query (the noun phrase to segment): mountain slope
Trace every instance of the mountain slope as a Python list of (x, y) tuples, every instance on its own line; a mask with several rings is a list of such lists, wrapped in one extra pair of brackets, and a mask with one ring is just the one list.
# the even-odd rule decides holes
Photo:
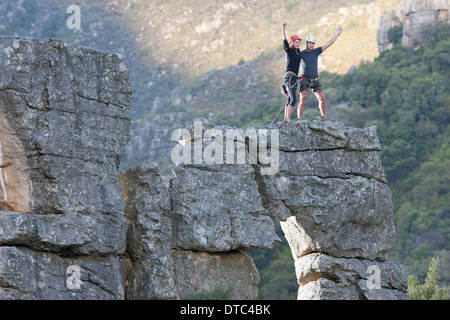
[(289, 33), (298, 33), (304, 40), (310, 32), (316, 35), (319, 46), (331, 38), (337, 25), (342, 25), (348, 32), (327, 54), (323, 66), (332, 72), (346, 72), (352, 64), (357, 65), (362, 60), (372, 60), (378, 53), (375, 37), (378, 17), (385, 9), (399, 5), (399, 0), (358, 1), (350, 0), (327, 1), (323, 0), (315, 1), (308, 0), (292, 1), (250, 1), (240, 2), (212, 1), (188, 1), (182, 2), (171, 0), (160, 3), (137, 1), (132, 3), (125, 15), (134, 32), (142, 54), (156, 60), (161, 65), (165, 65), (174, 71), (187, 77), (198, 76), (212, 69), (219, 69), (238, 64), (240, 60), (251, 61), (262, 55), (280, 54), (281, 24), (287, 21)]
[(233, 118), (262, 103), (276, 114), (282, 102), (278, 87), (283, 78), (285, 59), (281, 44), (281, 24), (287, 21), (289, 34), (296, 32), (304, 39), (310, 32), (317, 36), (319, 46), (329, 40), (338, 24), (342, 25), (345, 31), (338, 41), (324, 54), (320, 64), (321, 70), (344, 73), (353, 65), (358, 65), (361, 60), (371, 60), (378, 54), (376, 40), (376, 19), (386, 9), (397, 6), (401, 0), (340, 0), (331, 2), (323, 0), (274, 1), (212, 1), (192, 0), (188, 1), (100, 0), (77, 2), (81, 12), (81, 30), (68, 29), (65, 22), (72, 14), (65, 12), (72, 2), (67, 0), (15, 0), (0, 3), (0, 17), (4, 22), (0, 27), (0, 35), (16, 35), (36, 37), (56, 37), (68, 42), (122, 54), (129, 67), (134, 88), (134, 97), (132, 137), (121, 166), (125, 169), (138, 160), (151, 159), (160, 163), (166, 174), (170, 169), (170, 133), (186, 119), (198, 116), (220, 121)]
[[(338, 41), (325, 53), (320, 61), (320, 70), (344, 73), (353, 65), (357, 65), (363, 60), (372, 61), (378, 54), (376, 39), (377, 18), (386, 9), (397, 6), (401, 0), (356, 1), (352, 0), (328, 1), (286, 1), (282, 2), (264, 1), (231, 2), (221, 1), (185, 1), (181, 3), (173, 1), (153, 2), (133, 1), (124, 12), (124, 16), (139, 48), (139, 65), (144, 68), (135, 69), (137, 101), (134, 110), (133, 136), (123, 163), (124, 168), (136, 160), (141, 160), (149, 157), (160, 162), (166, 174), (170, 168), (170, 133), (186, 119), (194, 117), (204, 117), (217, 122), (232, 124), (234, 119), (261, 104), (275, 115), (283, 104), (283, 100), (279, 93), (279, 85), (284, 76), (285, 58), (281, 38), (281, 24), (288, 21), (288, 33), (298, 33), (304, 40), (310, 32), (316, 35), (319, 46), (332, 38), (336, 26), (342, 24), (345, 31)], [(162, 123), (164, 127), (170, 129), (161, 131), (158, 126), (136, 125), (141, 118), (145, 124), (149, 118)], [(256, 124), (266, 124), (268, 119), (260, 119), (255, 115)], [(153, 145), (152, 150), (146, 149), (144, 145)]]

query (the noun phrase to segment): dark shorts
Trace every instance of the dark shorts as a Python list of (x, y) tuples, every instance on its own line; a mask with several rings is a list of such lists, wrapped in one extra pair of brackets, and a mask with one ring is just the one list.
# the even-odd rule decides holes
[(317, 80), (304, 78), (306, 79), (301, 79), (300, 84), (300, 92), (303, 92), (309, 90), (307, 89), (311, 89), (314, 93), (323, 91), (320, 80), (318, 77)]

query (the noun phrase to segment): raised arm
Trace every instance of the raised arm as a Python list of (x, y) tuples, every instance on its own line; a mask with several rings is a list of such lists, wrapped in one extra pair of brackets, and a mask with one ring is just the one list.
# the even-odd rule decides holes
[(322, 52), (323, 52), (335, 42), (342, 32), (343, 30), (341, 26), (340, 25), (337, 29), (336, 27), (336, 33), (326, 44), (322, 46)]
[(283, 40), (287, 40), (286, 33), (286, 29), (287, 23), (283, 23), (282, 28), (282, 32)]

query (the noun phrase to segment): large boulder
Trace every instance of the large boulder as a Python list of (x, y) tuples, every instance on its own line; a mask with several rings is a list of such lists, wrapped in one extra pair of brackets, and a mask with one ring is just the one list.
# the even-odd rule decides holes
[(25, 247), (3, 246), (0, 250), (0, 299), (29, 300), (120, 300), (124, 298), (125, 267), (124, 259), (112, 255), (95, 257), (89, 256), (62, 255), (41, 251), (32, 250)]
[(298, 258), (310, 252), (322, 252), (338, 257), (351, 257), (375, 260), (387, 260), (388, 254), (394, 243), (395, 237), (395, 229), (392, 214), (392, 204), (391, 195), (387, 186), (358, 176), (349, 179), (323, 178), (312, 176), (294, 178), (282, 185), (281, 193), (289, 199), (284, 201), (285, 205), (293, 215), (280, 223), (293, 252), (294, 257)]
[(408, 299), (406, 275), (403, 267), (399, 264), (395, 262), (381, 262), (370, 260), (338, 258), (319, 253), (312, 253), (297, 259), (295, 263), (297, 276), (299, 285), (298, 299), (305, 300), (325, 299), (330, 300), (401, 300)]
[[(171, 212), (169, 200), (169, 191), (162, 182), (157, 165), (151, 162), (141, 162), (119, 175), (122, 186), (126, 205), (125, 214), (129, 224), (127, 240), (127, 253), (132, 263), (127, 279), (126, 299), (182, 299), (193, 297), (199, 293), (207, 293), (215, 290), (230, 291), (231, 297), (238, 299), (253, 299), (257, 297), (258, 272), (251, 258), (244, 253), (235, 251), (228, 246), (224, 246), (226, 252), (216, 252), (222, 231), (221, 221), (228, 221), (228, 212), (216, 212), (215, 216), (209, 217), (210, 225), (204, 225), (203, 229), (192, 229), (187, 222), (177, 234), (173, 227), (177, 217)], [(245, 216), (245, 221), (226, 226), (229, 234), (235, 233), (249, 234), (243, 241), (238, 238), (224, 238), (235, 243), (249, 243), (258, 232), (256, 229), (262, 225), (256, 220), (252, 226), (252, 220)], [(198, 186), (194, 188), (176, 189), (180, 193), (186, 194), (187, 199), (183, 199), (187, 205), (191, 203), (189, 195), (196, 189), (203, 191), (195, 199), (205, 205), (203, 199), (212, 187), (210, 176), (205, 172), (200, 171), (195, 180)], [(199, 235), (204, 236), (201, 232), (208, 232), (216, 243), (215, 247), (198, 245)], [(223, 205), (219, 191), (213, 189), (207, 209)], [(203, 251), (180, 250), (180, 235), (182, 231), (187, 243), (193, 243)], [(257, 246), (261, 246), (261, 240), (255, 239), (253, 243)], [(274, 232), (273, 225), (267, 226), (269, 232)], [(236, 196), (236, 191), (230, 190), (230, 197)], [(244, 217), (236, 215), (236, 220)]]
[[(262, 204), (262, 199), (255, 178), (255, 170), (248, 161), (249, 157), (244, 138), (241, 132), (225, 126), (217, 127), (203, 119), (187, 123), (179, 133), (180, 139), (183, 143), (183, 152), (191, 153), (193, 160), (189, 163), (182, 161), (174, 168), (169, 189), (171, 200), (174, 233), (173, 246), (181, 249), (214, 252), (237, 250), (270, 249), (278, 245), (280, 240), (276, 234), (273, 222)], [(217, 134), (215, 140), (204, 139), (208, 132)], [(205, 155), (213, 155), (210, 162), (205, 161)], [(218, 148), (219, 144), (225, 148)]]
[(118, 216), (99, 214), (84, 215), (80, 213), (69, 212), (64, 214), (57, 215), (53, 214), (27, 214), (5, 211), (0, 210), (0, 244), (11, 246), (22, 246), (27, 247), (36, 251), (47, 251), (59, 254), (70, 255), (81, 255), (94, 256), (124, 253), (126, 244), (126, 225), (123, 219)]
[(258, 176), (259, 189), (263, 197), (263, 204), (273, 218), (280, 220), (282, 228), (296, 259), (308, 253), (318, 251), (338, 257), (353, 257), (377, 260), (386, 260), (395, 238), (393, 219), (392, 199), (380, 158), (380, 145), (374, 127), (364, 129), (348, 128), (336, 121), (313, 118), (312, 120), (278, 124), (270, 129), (280, 131), (279, 156), (279, 172), (274, 175)]
[(88, 49), (53, 40), (36, 40), (23, 38), (3, 37), (0, 41), (0, 60), (4, 62), (0, 78), (0, 125), (3, 180), (0, 201), (0, 208), (5, 210), (44, 214), (71, 212), (92, 213), (122, 213), (124, 207), (117, 175), (117, 171), (125, 146), (129, 139), (130, 119), (129, 113), (132, 102), (131, 87), (126, 66), (118, 55)]

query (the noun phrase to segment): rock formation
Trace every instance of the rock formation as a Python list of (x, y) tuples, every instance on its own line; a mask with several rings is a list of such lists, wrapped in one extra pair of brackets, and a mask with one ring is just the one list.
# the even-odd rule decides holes
[[(242, 251), (252, 249), (270, 249), (279, 244), (280, 240), (275, 233), (274, 224), (262, 204), (262, 200), (255, 178), (255, 171), (251, 164), (225, 164), (224, 153), (220, 155), (222, 164), (206, 164), (203, 160), (198, 163), (180, 164), (174, 168), (174, 174), (167, 189), (162, 182), (157, 167), (151, 162), (140, 163), (120, 175), (126, 206), (125, 212), (129, 222), (128, 241), (130, 256), (133, 263), (128, 279), (127, 296), (139, 299), (157, 298), (166, 299), (186, 298), (200, 292), (232, 287), (232, 299), (256, 299), (259, 274), (251, 258)], [(248, 158), (245, 143), (240, 136), (226, 139), (225, 131), (231, 127), (217, 127), (203, 119), (186, 124), (182, 132), (188, 136), (180, 136), (185, 142), (185, 150), (194, 154), (197, 150), (202, 154), (214, 143), (203, 141), (204, 134), (209, 128), (221, 133), (225, 140), (229, 140), (234, 155), (242, 149), (244, 159)], [(194, 124), (199, 126), (200, 135), (196, 138)], [(197, 142), (200, 149), (194, 150)]]
[(393, 27), (398, 26), (402, 23), (404, 19), (403, 12), (402, 8), (396, 8), (394, 9), (386, 10), (380, 18), (379, 16), (376, 36), (376, 40), (378, 45), (378, 51), (380, 52), (391, 49), (394, 44), (390, 41), (388, 37), (388, 33), (389, 29)]
[(127, 68), (119, 56), (70, 45), (54, 40), (35, 40), (23, 38), (5, 37), (0, 39), (0, 59), (2, 66), (0, 81), (0, 162), (1, 166), (0, 209), (0, 299), (124, 299), (124, 263), (127, 223), (123, 215), (124, 207), (117, 171), (126, 144), (129, 138), (130, 123), (129, 110), (133, 101)]
[[(298, 299), (404, 299), (408, 297), (406, 292), (407, 282), (402, 266), (393, 262), (386, 262), (388, 254), (394, 243), (395, 235), (391, 194), (387, 185), (386, 177), (380, 161), (380, 148), (375, 127), (363, 129), (349, 128), (338, 122), (313, 118), (312, 120), (279, 125), (272, 130), (280, 130), (280, 170), (276, 175), (260, 176), (260, 189), (263, 196), (265, 206), (274, 218), (279, 219), (286, 238), (290, 245), (295, 263), (299, 286)], [(372, 284), (373, 279), (377, 280), (376, 284)]]
[(187, 299), (198, 293), (228, 288), (233, 299), (256, 299), (259, 273), (246, 251), (258, 249), (272, 249), (280, 243), (274, 227), (274, 220), (279, 220), (292, 251), (299, 285), (298, 299), (407, 299), (405, 274), (401, 265), (387, 261), (395, 237), (391, 196), (380, 160), (380, 148), (375, 127), (363, 129), (349, 128), (336, 121), (317, 119), (240, 130), (226, 126), (217, 126), (204, 119), (195, 119), (172, 133), (172, 138), (179, 143), (172, 150), (172, 159), (176, 164), (168, 186), (163, 183), (157, 166), (150, 162), (140, 162), (125, 172), (118, 173), (119, 164), (129, 138), (132, 97), (127, 68), (119, 56), (65, 44), (60, 41), (9, 37), (0, 39), (0, 61), (4, 62), (0, 76), (0, 299)]
[(449, 21), (450, 0), (404, 0), (403, 5), (395, 9), (387, 10), (380, 18), (378, 22), (377, 35), (377, 39), (378, 47), (380, 52), (391, 48), (392, 46), (387, 36), (388, 30), (392, 27), (403, 23), (403, 27), (401, 43), (404, 46), (411, 46), (415, 47), (419, 45), (423, 42), (423, 38), (422, 29), (424, 25), (431, 24), (440, 21)]
[[(243, 130), (213, 124), (204, 119), (197, 119), (188, 123), (175, 134), (184, 152), (174, 152), (180, 162), (175, 168), (168, 190), (165, 191), (155, 165), (151, 163), (141, 163), (121, 175), (126, 200), (134, 190), (147, 190), (128, 202), (126, 212), (133, 211), (133, 217), (148, 215), (158, 230), (152, 236), (138, 219), (130, 218), (129, 236), (143, 243), (140, 247), (148, 247), (153, 249), (134, 257), (133, 265), (140, 265), (149, 258), (147, 270), (137, 267), (133, 280), (143, 286), (156, 289), (159, 281), (168, 281), (171, 293), (163, 292), (158, 298), (174, 297), (183, 298), (195, 292), (234, 285), (233, 299), (251, 299), (256, 297), (257, 272), (251, 260), (243, 251), (261, 248), (270, 249), (279, 243), (269, 216), (280, 221), (294, 257), (299, 286), (298, 299), (408, 299), (406, 279), (402, 265), (386, 261), (395, 239), (391, 196), (380, 160), (380, 148), (375, 127), (363, 129), (349, 128), (338, 122), (318, 119)], [(277, 154), (277, 170), (263, 175), (264, 156)], [(129, 282), (127, 292), (132, 292), (135, 298), (156, 297), (135, 289), (134, 284)], [(163, 274), (163, 280), (159, 277), (147, 277), (148, 269), (162, 270), (168, 267), (170, 272)], [(158, 204), (140, 210), (146, 202)], [(226, 161), (231, 149), (233, 161)], [(164, 219), (167, 228), (158, 227)], [(156, 242), (165, 243), (157, 249)], [(170, 202), (169, 215), (166, 202)], [(241, 158), (235, 156), (242, 150)]]
[(142, 163), (119, 175), (126, 205), (125, 215), (129, 223), (127, 238), (127, 252), (133, 264), (127, 278), (127, 299), (176, 299), (177, 295), (173, 280), (174, 276), (174, 268), (171, 250), (172, 234), (172, 222), (171, 218), (168, 192), (159, 175), (157, 166), (152, 163)]
[(416, 46), (424, 41), (422, 32), (421, 34), (421, 29), (424, 25), (436, 22), (437, 21), (449, 21), (450, 0), (410, 0), (408, 1), (404, 1), (403, 9), (404, 17), (402, 45), (407, 46)]

